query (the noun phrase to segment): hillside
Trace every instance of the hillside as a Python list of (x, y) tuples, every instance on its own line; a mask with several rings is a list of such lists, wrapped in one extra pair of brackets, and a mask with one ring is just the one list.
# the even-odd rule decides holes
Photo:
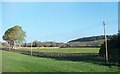
[[(80, 38), (73, 40), (69, 41), (68, 43), (70, 46), (70, 43), (73, 47), (99, 47), (103, 44), (104, 40), (104, 35), (99, 35), (101, 36), (96, 36), (86, 37)], [(112, 38), (112, 35), (107, 35), (107, 38), (110, 39)], [(77, 45), (78, 46), (76, 46), (76, 45)]]
[[(100, 40), (104, 40), (104, 35), (99, 35), (101, 36), (95, 36), (87, 37), (79, 38), (74, 40), (68, 41), (71, 42), (87, 42)], [(112, 36), (113, 35), (107, 35), (107, 37), (109, 40)]]

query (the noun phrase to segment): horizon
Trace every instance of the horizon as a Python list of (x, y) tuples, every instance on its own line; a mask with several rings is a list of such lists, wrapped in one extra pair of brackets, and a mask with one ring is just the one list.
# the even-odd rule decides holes
[[(61, 42), (49, 41), (45, 41), (33, 40), (32, 42), (36, 41), (41, 42), (49, 42), (62, 43), (67, 43), (73, 40), (82, 39), (83, 38), (92, 37), (96, 37), (94, 36), (85, 36), (87, 37), (75, 38), (77, 39), (72, 39), (66, 42)], [(30, 42), (22, 42), (25, 43), (32, 43)], [(105, 36), (103, 35), (96, 35), (99, 36)], [(6, 41), (0, 41), (1, 42), (5, 42), (6, 44)], [(111, 34), (114, 35), (116, 34)], [(107, 34), (107, 36), (108, 36), (108, 35)]]
[(26, 41), (27, 43), (30, 42), (37, 40), (43, 42), (64, 42), (64, 43), (75, 39), (85, 37), (102, 35), (104, 34), (103, 29), (103, 21), (105, 21), (107, 25), (107, 35), (111, 35), (119, 33), (118, 32), (118, 3), (116, 2), (49, 2), (51, 3), (47, 2), (46, 3), (42, 2), (9, 2), (5, 3), (2, 3), (2, 11), (3, 15), (2, 20), (3, 20), (2, 33), (3, 31), (2, 36), (6, 30), (11, 27), (17, 25), (21, 26), (26, 33), (27, 36)]

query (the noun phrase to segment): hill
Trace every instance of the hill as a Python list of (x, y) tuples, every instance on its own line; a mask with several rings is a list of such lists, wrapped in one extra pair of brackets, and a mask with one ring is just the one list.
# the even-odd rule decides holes
[[(100, 40), (104, 40), (104, 35), (99, 35), (101, 36), (95, 36), (87, 37), (79, 38), (74, 40), (68, 41), (71, 42), (87, 42)], [(112, 36), (113, 35), (107, 35), (107, 37), (109, 40)]]
[[(68, 43), (70, 46), (70, 43), (73, 47), (73, 44), (75, 48), (77, 44), (78, 46), (76, 47), (99, 47), (103, 44), (104, 40), (104, 35), (99, 35), (101, 36), (96, 36), (86, 37), (80, 38), (73, 40), (69, 41)], [(112, 35), (107, 35), (107, 38), (110, 39), (112, 38)]]

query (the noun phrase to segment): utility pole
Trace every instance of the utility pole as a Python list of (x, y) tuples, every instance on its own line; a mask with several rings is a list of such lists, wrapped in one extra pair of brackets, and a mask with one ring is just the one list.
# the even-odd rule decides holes
[(31, 56), (32, 54), (32, 41), (31, 43)]
[(104, 21), (103, 20), (104, 30), (105, 42), (106, 55), (106, 62), (108, 65), (108, 53), (107, 42), (106, 29), (106, 25)]

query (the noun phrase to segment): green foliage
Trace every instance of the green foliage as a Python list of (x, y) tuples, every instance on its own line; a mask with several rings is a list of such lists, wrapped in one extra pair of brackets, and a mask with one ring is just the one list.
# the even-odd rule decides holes
[[(98, 40), (96, 41), (82, 42), (75, 42), (63, 43), (51, 42), (47, 42), (33, 41), (32, 43), (32, 47), (55, 47), (66, 48), (73, 47), (71, 48), (80, 47), (100, 47), (101, 43), (102, 45), (104, 41), (102, 40)], [(21, 46), (26, 47), (30, 47), (31, 45), (31, 43), (25, 43)]]
[[(119, 65), (120, 61), (120, 35), (119, 34), (117, 35), (113, 35), (110, 40), (107, 41), (108, 43), (107, 47), (108, 45), (108, 52), (109, 62), (117, 62)], [(106, 54), (105, 47), (105, 42), (104, 45), (103, 43), (99, 52), (100, 57), (106, 58), (105, 57), (105, 52)]]
[(19, 44), (23, 42), (25, 39), (25, 34), (26, 34), (22, 29), (20, 26), (16, 26), (9, 28), (4, 34), (2, 38), (4, 38), (2, 39), (8, 42), (8, 45), (9, 43), (12, 48), (15, 44), (15, 43), (19, 43)]
[(5, 42), (0, 42), (0, 47), (8, 47), (7, 43)]
[[(61, 46), (65, 44), (63, 43), (51, 42), (43, 42), (37, 41), (33, 41), (32, 43), (32, 47), (61, 47)], [(30, 47), (31, 45), (31, 43), (25, 43), (21, 46), (26, 47)]]

